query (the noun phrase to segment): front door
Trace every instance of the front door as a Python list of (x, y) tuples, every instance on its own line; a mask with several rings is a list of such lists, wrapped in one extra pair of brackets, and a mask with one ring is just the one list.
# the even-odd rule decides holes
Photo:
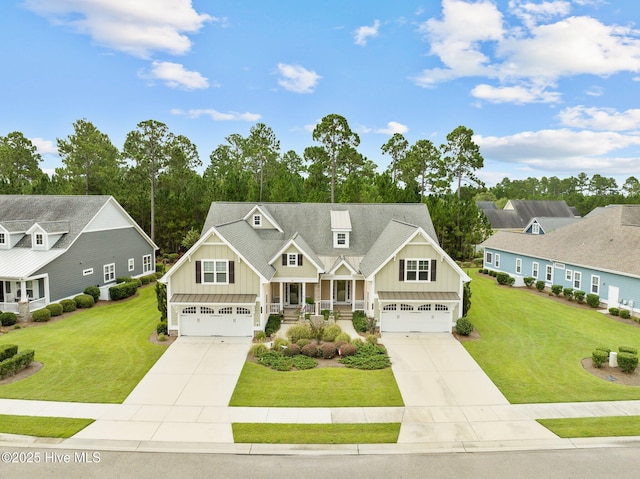
[(351, 303), (351, 280), (335, 280), (334, 283), (334, 302), (339, 303)]
[(301, 304), (300, 298), (301, 290), (300, 283), (285, 283), (285, 306), (296, 306)]

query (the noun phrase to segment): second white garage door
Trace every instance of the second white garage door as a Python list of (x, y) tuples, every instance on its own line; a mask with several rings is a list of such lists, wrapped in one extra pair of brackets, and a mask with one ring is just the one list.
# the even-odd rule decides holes
[(252, 336), (253, 332), (253, 317), (251, 309), (243, 306), (231, 305), (223, 305), (219, 306), (188, 306), (182, 308), (180, 316), (180, 335), (189, 336), (222, 336), (239, 337)]
[(452, 332), (452, 312), (449, 306), (442, 304), (419, 304), (397, 303), (391, 303), (383, 305), (381, 312), (381, 321), (380, 328), (382, 332)]

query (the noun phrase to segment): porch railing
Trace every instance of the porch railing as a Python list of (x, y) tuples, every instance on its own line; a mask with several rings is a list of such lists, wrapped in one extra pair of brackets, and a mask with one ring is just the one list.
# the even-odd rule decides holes
[(271, 314), (280, 314), (281, 310), (280, 305), (279, 303), (269, 303), (268, 308), (268, 313)]
[(355, 303), (354, 310), (358, 310), (363, 311), (365, 310), (365, 301), (363, 300), (357, 300), (353, 302)]
[(0, 303), (0, 311), (5, 312), (9, 312), (18, 313), (18, 303), (14, 302), (7, 302), (3, 303)]
[(29, 307), (30, 311), (33, 311), (44, 308), (46, 305), (46, 298), (42, 297), (44, 298), (40, 298), (33, 300), (32, 299), (29, 303)]

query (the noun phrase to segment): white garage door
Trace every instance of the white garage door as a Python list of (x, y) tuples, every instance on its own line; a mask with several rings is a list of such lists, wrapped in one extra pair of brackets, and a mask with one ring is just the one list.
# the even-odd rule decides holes
[(229, 305), (211, 306), (190, 306), (182, 308), (180, 316), (180, 334), (186, 336), (252, 336), (253, 332), (253, 317), (250, 309), (243, 306)]
[(449, 306), (442, 304), (421, 304), (391, 303), (383, 305), (381, 313), (381, 323), (380, 327), (382, 332), (452, 332), (452, 312)]

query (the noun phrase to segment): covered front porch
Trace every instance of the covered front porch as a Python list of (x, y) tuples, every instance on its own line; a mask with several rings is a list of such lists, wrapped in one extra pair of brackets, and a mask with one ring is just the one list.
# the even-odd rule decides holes
[(49, 288), (47, 275), (22, 279), (18, 279), (0, 278), (0, 312), (12, 312), (22, 316), (26, 316), (31, 312), (44, 307), (48, 304), (48, 294)]
[(314, 313), (318, 314), (323, 310), (357, 311), (366, 309), (364, 279), (329, 279), (314, 283), (298, 282), (276, 282), (270, 283), (267, 294), (272, 299), (268, 300), (269, 314), (279, 314), (288, 308), (295, 308), (303, 313)]

